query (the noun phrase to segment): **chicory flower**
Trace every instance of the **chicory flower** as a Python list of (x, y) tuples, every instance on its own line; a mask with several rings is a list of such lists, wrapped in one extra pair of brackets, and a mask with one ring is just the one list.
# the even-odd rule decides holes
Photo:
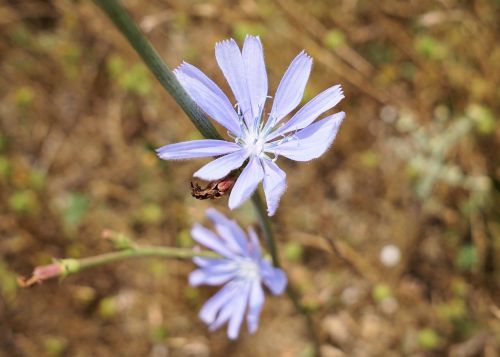
[(231, 339), (237, 338), (245, 316), (250, 334), (258, 329), (259, 317), (265, 300), (262, 283), (275, 295), (279, 295), (286, 289), (287, 279), (283, 270), (273, 267), (270, 262), (262, 257), (259, 241), (255, 231), (250, 228), (247, 235), (236, 222), (229, 219), (214, 209), (207, 209), (207, 215), (215, 227), (215, 232), (197, 224), (191, 230), (192, 237), (198, 243), (221, 255), (220, 259), (196, 257), (192, 260), (199, 268), (190, 274), (189, 281), (192, 286), (207, 285), (217, 286), (224, 284), (222, 288), (204, 304), (199, 314), (200, 318), (208, 325), (212, 332), (228, 322), (227, 336)]
[(195, 177), (209, 181), (221, 179), (248, 161), (234, 185), (229, 198), (229, 208), (233, 209), (239, 206), (250, 197), (262, 180), (268, 208), (268, 215), (273, 215), (277, 209), (279, 201), (286, 188), (286, 174), (274, 163), (280, 155), (296, 161), (309, 161), (322, 155), (332, 143), (345, 116), (343, 111), (315, 121), (321, 115), (335, 106), (344, 96), (340, 85), (333, 86), (316, 96), (295, 113), (288, 121), (284, 122), (284, 118), (292, 112), (301, 102), (306, 84), (312, 67), (312, 58), (303, 51), (296, 56), (285, 73), (279, 85), (269, 114), (266, 121), (264, 110), (268, 94), (268, 83), (262, 46), (259, 37), (247, 36), (241, 52), (235, 40), (231, 39), (217, 43), (215, 49), (216, 60), (233, 92), (236, 102), (235, 110), (228, 98), (216, 84), (195, 67), (184, 62), (174, 72), (181, 85), (200, 107), (212, 118), (227, 129), (232, 141), (205, 139), (166, 145), (156, 150), (161, 159), (170, 160), (220, 156), (194, 173)]

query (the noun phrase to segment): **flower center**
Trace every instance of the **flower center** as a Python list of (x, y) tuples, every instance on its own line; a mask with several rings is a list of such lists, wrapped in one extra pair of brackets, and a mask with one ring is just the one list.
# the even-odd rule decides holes
[(265, 138), (258, 131), (257, 133), (253, 132), (247, 132), (240, 140), (239, 144), (244, 148), (245, 148), (250, 155), (260, 156), (263, 152), (265, 144)]
[(238, 277), (245, 280), (252, 280), (259, 279), (260, 277), (260, 272), (259, 267), (257, 263), (250, 259), (242, 259), (238, 264)]

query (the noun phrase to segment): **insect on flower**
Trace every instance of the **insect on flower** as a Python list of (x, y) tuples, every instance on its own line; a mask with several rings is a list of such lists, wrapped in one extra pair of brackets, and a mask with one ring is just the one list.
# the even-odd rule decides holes
[(191, 182), (191, 191), (192, 196), (199, 200), (212, 199), (218, 198), (223, 196), (227, 194), (231, 189), (235, 182), (235, 175), (230, 174), (225, 177), (221, 179), (215, 181), (209, 182), (205, 188), (202, 188), (199, 184)]
[(221, 255), (220, 259), (196, 257), (192, 260), (199, 267), (189, 275), (189, 283), (194, 286), (205, 285), (225, 285), (204, 304), (199, 314), (200, 318), (207, 324), (212, 332), (228, 322), (228, 338), (234, 339), (238, 337), (241, 326), (245, 317), (247, 322), (249, 333), (257, 331), (259, 318), (265, 300), (263, 284), (275, 295), (283, 293), (287, 284), (287, 279), (283, 270), (273, 267), (270, 262), (262, 257), (260, 246), (257, 235), (253, 229), (248, 229), (248, 236), (237, 223), (229, 219), (214, 209), (209, 209), (205, 212), (216, 228), (214, 232), (198, 224), (191, 229), (191, 235), (195, 241)]
[(274, 163), (280, 155), (296, 161), (309, 161), (322, 155), (332, 143), (345, 116), (343, 111), (315, 121), (318, 117), (335, 106), (344, 96), (340, 85), (333, 86), (322, 92), (307, 103), (286, 122), (283, 120), (300, 104), (312, 66), (312, 58), (303, 51), (296, 56), (285, 73), (277, 89), (270, 112), (265, 120), (265, 104), (268, 97), (268, 84), (263, 51), (259, 37), (247, 36), (241, 52), (235, 40), (231, 39), (217, 43), (215, 49), (216, 59), (236, 99), (236, 111), (228, 98), (216, 84), (195, 67), (184, 62), (174, 72), (181, 85), (200, 107), (212, 118), (227, 129), (232, 141), (207, 139), (190, 141), (167, 145), (157, 149), (158, 157), (167, 160), (173, 160), (216, 156), (220, 156), (194, 173), (195, 177), (209, 181), (220, 179), (247, 163), (234, 185), (229, 198), (229, 207), (233, 209), (239, 206), (250, 197), (262, 180), (269, 215), (274, 215), (286, 186), (286, 174)]

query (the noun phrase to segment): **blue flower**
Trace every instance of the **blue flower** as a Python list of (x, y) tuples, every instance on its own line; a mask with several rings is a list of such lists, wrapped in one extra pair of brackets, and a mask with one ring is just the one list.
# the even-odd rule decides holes
[(229, 207), (233, 209), (239, 206), (250, 197), (262, 180), (268, 208), (268, 215), (273, 215), (277, 209), (279, 201), (286, 188), (286, 174), (274, 163), (280, 155), (296, 161), (309, 161), (322, 155), (332, 143), (345, 116), (344, 111), (334, 114), (315, 122), (318, 117), (335, 106), (344, 96), (339, 84), (322, 92), (306, 104), (287, 121), (283, 123), (283, 119), (299, 105), (312, 67), (312, 59), (303, 51), (296, 56), (285, 73), (279, 85), (267, 120), (264, 119), (264, 109), (268, 93), (268, 84), (263, 51), (259, 37), (247, 36), (241, 51), (233, 39), (223, 41), (216, 44), (215, 51), (216, 59), (236, 99), (236, 111), (228, 98), (216, 84), (195, 67), (185, 62), (174, 71), (177, 78), (186, 91), (207, 114), (228, 130), (228, 134), (235, 141), (213, 140), (197, 140), (167, 145), (156, 150), (160, 158), (167, 160), (220, 156), (197, 171), (193, 176), (209, 181), (221, 179), (248, 161), (236, 182), (229, 197)]
[(273, 267), (270, 262), (262, 257), (259, 241), (254, 230), (248, 229), (248, 237), (237, 223), (229, 219), (214, 209), (208, 209), (206, 213), (215, 226), (216, 233), (200, 225), (196, 224), (191, 231), (192, 236), (195, 241), (221, 255), (220, 259), (196, 257), (192, 260), (199, 267), (189, 275), (189, 283), (194, 286), (205, 285), (215, 286), (225, 284), (221, 289), (204, 304), (199, 314), (200, 318), (207, 324), (212, 332), (228, 322), (227, 334), (230, 339), (237, 339), (245, 315), (249, 333), (254, 333), (258, 326), (259, 318), (264, 302), (263, 283), (275, 295), (279, 295), (286, 289), (287, 279), (283, 270)]

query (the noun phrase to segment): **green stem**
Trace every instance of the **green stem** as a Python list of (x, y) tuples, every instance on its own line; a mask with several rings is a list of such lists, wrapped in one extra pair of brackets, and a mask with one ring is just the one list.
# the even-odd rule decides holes
[(274, 267), (280, 267), (280, 261), (277, 252), (276, 243), (272, 231), (269, 217), (268, 217), (264, 203), (259, 193), (256, 191), (252, 197), (252, 202), (256, 211), (261, 227), (263, 231), (266, 244), (271, 255)]
[(210, 251), (196, 251), (187, 248), (165, 247), (156, 247), (138, 246), (133, 248), (120, 251), (107, 253), (80, 259), (64, 259), (60, 261), (65, 266), (65, 275), (68, 275), (80, 272), (87, 269), (131, 258), (158, 257), (166, 258), (189, 259), (195, 257), (220, 258), (220, 255), (217, 254)]
[(170, 94), (185, 112), (196, 127), (206, 138), (215, 139), (221, 139), (220, 135), (204, 113), (185, 91), (170, 69), (165, 63), (157, 52), (125, 9), (115, 0), (93, 0), (108, 16), (120, 31), (126, 38), (161, 84)]
[[(263, 231), (267, 247), (271, 255), (274, 267), (281, 267), (275, 240), (272, 231), (269, 219), (263, 200), (257, 191), (252, 197), (252, 201), (260, 222), (261, 227)], [(300, 303), (300, 296), (293, 284), (289, 280), (286, 291), (296, 310), (304, 317), (310, 337), (312, 341), (315, 356), (321, 356), (320, 347), (320, 343), (314, 322), (309, 311)]]
[(119, 251), (78, 259), (70, 258), (55, 260), (52, 264), (35, 267), (32, 275), (29, 279), (19, 278), (19, 284), (24, 287), (28, 287), (40, 282), (56, 278), (60, 278), (81, 272), (88, 269), (115, 262), (132, 258), (155, 257), (185, 259), (190, 259), (194, 257), (203, 257), (216, 259), (222, 257), (211, 251), (197, 251), (185, 248), (166, 247), (134, 246)]

